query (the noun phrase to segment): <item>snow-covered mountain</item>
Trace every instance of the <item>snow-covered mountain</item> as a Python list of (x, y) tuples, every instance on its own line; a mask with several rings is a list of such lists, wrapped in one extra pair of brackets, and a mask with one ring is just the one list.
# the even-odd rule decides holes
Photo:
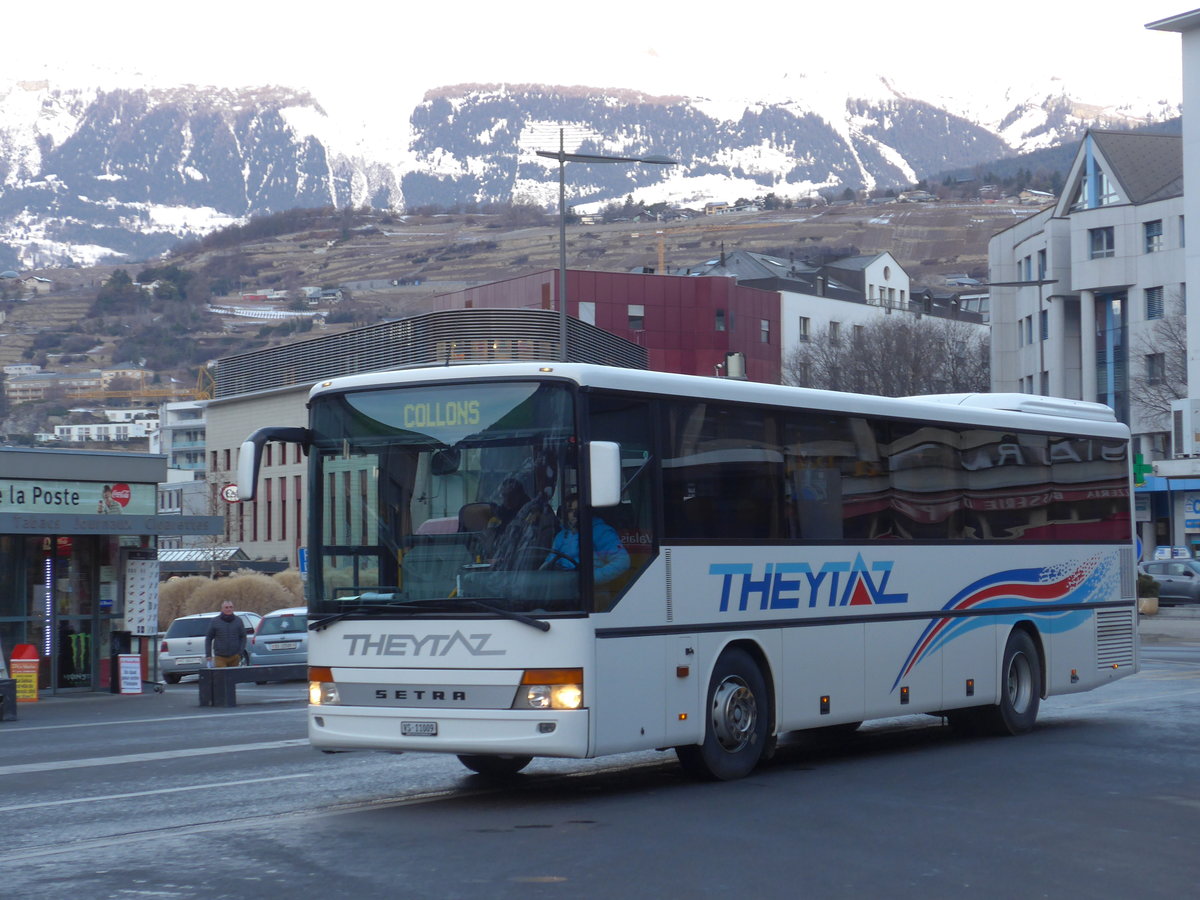
[(844, 81), (809, 75), (754, 100), (711, 97), (654, 96), (628, 91), (522, 85), (465, 85), (432, 90), (409, 116), (406, 147), (382, 154), (361, 139), (363, 124), (338, 121), (310, 94), (277, 86), (238, 90), (189, 87), (147, 90), (56, 87), (44, 81), (0, 85), (0, 268), (88, 263), (109, 257), (147, 258), (183, 238), (258, 214), (296, 207), (362, 205), (402, 208), (523, 200), (550, 206), (557, 201), (557, 163), (536, 156), (536, 149), (557, 149), (562, 127), (569, 151), (664, 155), (679, 161), (675, 167), (570, 164), (570, 203), (584, 207), (626, 197), (694, 205), (770, 193), (795, 198), (830, 189), (907, 186), (922, 177), (1076, 139), (1089, 124), (1124, 127), (1178, 116), (1178, 107), (1165, 102), (1102, 106), (1081, 104), (1060, 84), (1030, 86), (967, 110), (961, 103), (907, 96), (882, 77), (851, 87)]

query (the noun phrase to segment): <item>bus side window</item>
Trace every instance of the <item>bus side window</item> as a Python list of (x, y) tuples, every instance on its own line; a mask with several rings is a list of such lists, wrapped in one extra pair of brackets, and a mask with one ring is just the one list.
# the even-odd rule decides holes
[(624, 489), (621, 503), (614, 507), (593, 509), (593, 513), (615, 529), (631, 559), (628, 571), (608, 584), (596, 586), (595, 607), (598, 612), (610, 609), (623, 592), (656, 555), (658, 542), (654, 522), (654, 489), (653, 428), (648, 401), (600, 392), (589, 395), (590, 439), (612, 441), (620, 444)]

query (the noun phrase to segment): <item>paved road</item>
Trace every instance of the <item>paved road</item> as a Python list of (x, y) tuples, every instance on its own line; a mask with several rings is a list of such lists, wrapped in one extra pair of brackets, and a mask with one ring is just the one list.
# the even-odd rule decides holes
[(260, 897), (285, 890), (302, 896), (471, 898), (728, 896), (889, 897), (1177, 897), (1193, 895), (1200, 876), (1195, 840), (1200, 822), (1200, 620), (1178, 626), (1161, 618), (1143, 646), (1143, 672), (1098, 691), (1047, 700), (1034, 734), (1018, 739), (964, 739), (926, 716), (874, 722), (846, 742), (822, 743), (806, 737), (786, 743), (772, 764), (736, 784), (697, 785), (681, 777), (670, 754), (645, 753), (588, 761), (535, 761), (527, 776), (504, 788), (491, 785), (437, 755), (317, 754), (305, 745), (302, 685), (246, 686), (237, 710), (200, 709), (188, 683), (157, 696), (53, 699), (22, 709), (21, 721), (0, 724), (0, 895), (39, 897)]

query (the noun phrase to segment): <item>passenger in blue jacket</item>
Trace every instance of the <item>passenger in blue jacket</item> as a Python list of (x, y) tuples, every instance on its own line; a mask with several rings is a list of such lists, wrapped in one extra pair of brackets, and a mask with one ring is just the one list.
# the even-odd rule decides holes
[[(597, 516), (593, 516), (592, 537), (594, 560), (594, 579), (597, 586), (610, 581), (627, 570), (630, 565), (630, 557), (614, 529)], [(554, 552), (548, 553), (540, 568), (571, 570), (577, 568), (580, 552), (579, 519), (578, 502), (575, 497), (567, 501), (563, 514), (564, 526), (554, 538), (551, 548)]]

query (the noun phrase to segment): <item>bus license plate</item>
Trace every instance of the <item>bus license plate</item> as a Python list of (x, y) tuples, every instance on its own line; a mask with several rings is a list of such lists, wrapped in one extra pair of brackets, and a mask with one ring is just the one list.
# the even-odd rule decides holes
[(437, 722), (431, 721), (401, 721), (401, 730), (402, 736), (437, 736)]

